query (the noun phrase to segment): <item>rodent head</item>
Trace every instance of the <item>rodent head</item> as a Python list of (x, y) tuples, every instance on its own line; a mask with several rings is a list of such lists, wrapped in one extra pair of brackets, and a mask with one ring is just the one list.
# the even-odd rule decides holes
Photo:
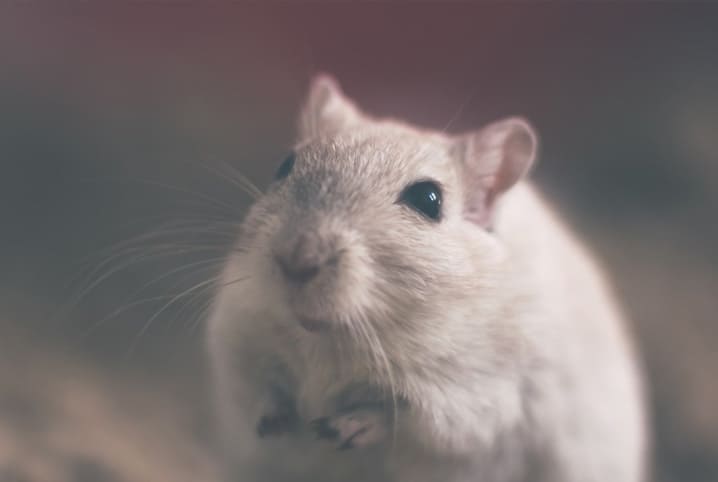
[(498, 199), (527, 172), (535, 157), (536, 138), (528, 122), (515, 117), (495, 123), (478, 131), (456, 136), (412, 127), (396, 121), (372, 119), (345, 97), (334, 80), (323, 74), (314, 80), (300, 118), (299, 141), (290, 155), (278, 167), (275, 179), (264, 196), (254, 204), (243, 225), (239, 248), (233, 262), (234, 275), (246, 275), (251, 289), (238, 284), (237, 302), (259, 316), (314, 332), (317, 337), (333, 331), (360, 333), (367, 325), (381, 337), (399, 329), (405, 336), (442, 336), (442, 320), (461, 307), (480, 305), (490, 308), (505, 254), (501, 244), (490, 231)]

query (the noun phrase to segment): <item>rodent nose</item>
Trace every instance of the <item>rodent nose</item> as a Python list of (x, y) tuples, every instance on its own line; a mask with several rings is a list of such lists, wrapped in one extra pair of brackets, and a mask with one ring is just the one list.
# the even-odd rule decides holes
[(316, 277), (319, 273), (326, 257), (325, 256), (318, 241), (307, 235), (301, 235), (296, 240), (288, 249), (279, 251), (275, 253), (275, 259), (285, 277), (289, 280), (298, 283), (305, 283)]

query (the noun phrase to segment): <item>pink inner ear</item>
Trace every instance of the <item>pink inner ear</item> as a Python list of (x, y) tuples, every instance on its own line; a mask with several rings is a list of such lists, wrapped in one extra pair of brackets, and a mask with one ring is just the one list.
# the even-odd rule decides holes
[(486, 175), (475, 178), (475, 182), (467, 185), (467, 191), (464, 215), (466, 219), (488, 229), (493, 222), (492, 215), (493, 207), (496, 197), (496, 193), (492, 188), (496, 183), (496, 175)]
[(498, 175), (493, 190), (497, 193), (502, 193), (509, 189), (524, 176), (531, 166), (534, 160), (535, 140), (529, 125), (516, 125), (508, 134), (503, 146), (503, 160), (500, 165)]
[(492, 124), (462, 140), (463, 160), (466, 194), (465, 218), (488, 229), (492, 224), (498, 199), (524, 176), (534, 161), (536, 146), (536, 137), (531, 126), (524, 119), (512, 118)]

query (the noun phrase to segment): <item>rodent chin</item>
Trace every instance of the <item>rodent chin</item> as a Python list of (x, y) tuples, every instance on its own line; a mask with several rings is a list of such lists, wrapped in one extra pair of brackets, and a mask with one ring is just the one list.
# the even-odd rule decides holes
[(298, 323), (304, 330), (313, 333), (327, 332), (334, 328), (338, 320), (333, 306), (323, 306), (318, 301), (316, 297), (305, 291), (294, 293), (289, 300), (289, 307), (294, 322)]

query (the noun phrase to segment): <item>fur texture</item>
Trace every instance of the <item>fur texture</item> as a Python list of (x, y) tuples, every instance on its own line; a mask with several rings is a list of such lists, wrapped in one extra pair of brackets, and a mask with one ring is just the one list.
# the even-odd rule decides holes
[[(642, 481), (646, 440), (640, 377), (621, 316), (594, 262), (523, 178), (535, 158), (536, 136), (528, 122), (510, 118), (457, 138), (390, 120), (371, 119), (345, 97), (334, 80), (322, 75), (314, 81), (301, 116), (293, 169), (254, 204), (243, 224), (235, 252), (230, 255), (209, 325), (209, 338), (230, 479), (245, 482), (285, 481), (632, 482)], [(434, 222), (397, 200), (407, 185), (429, 179), (441, 186), (441, 218)], [(318, 275), (299, 283), (287, 279), (276, 261), (278, 253), (301, 252), (301, 259), (318, 259)]]

